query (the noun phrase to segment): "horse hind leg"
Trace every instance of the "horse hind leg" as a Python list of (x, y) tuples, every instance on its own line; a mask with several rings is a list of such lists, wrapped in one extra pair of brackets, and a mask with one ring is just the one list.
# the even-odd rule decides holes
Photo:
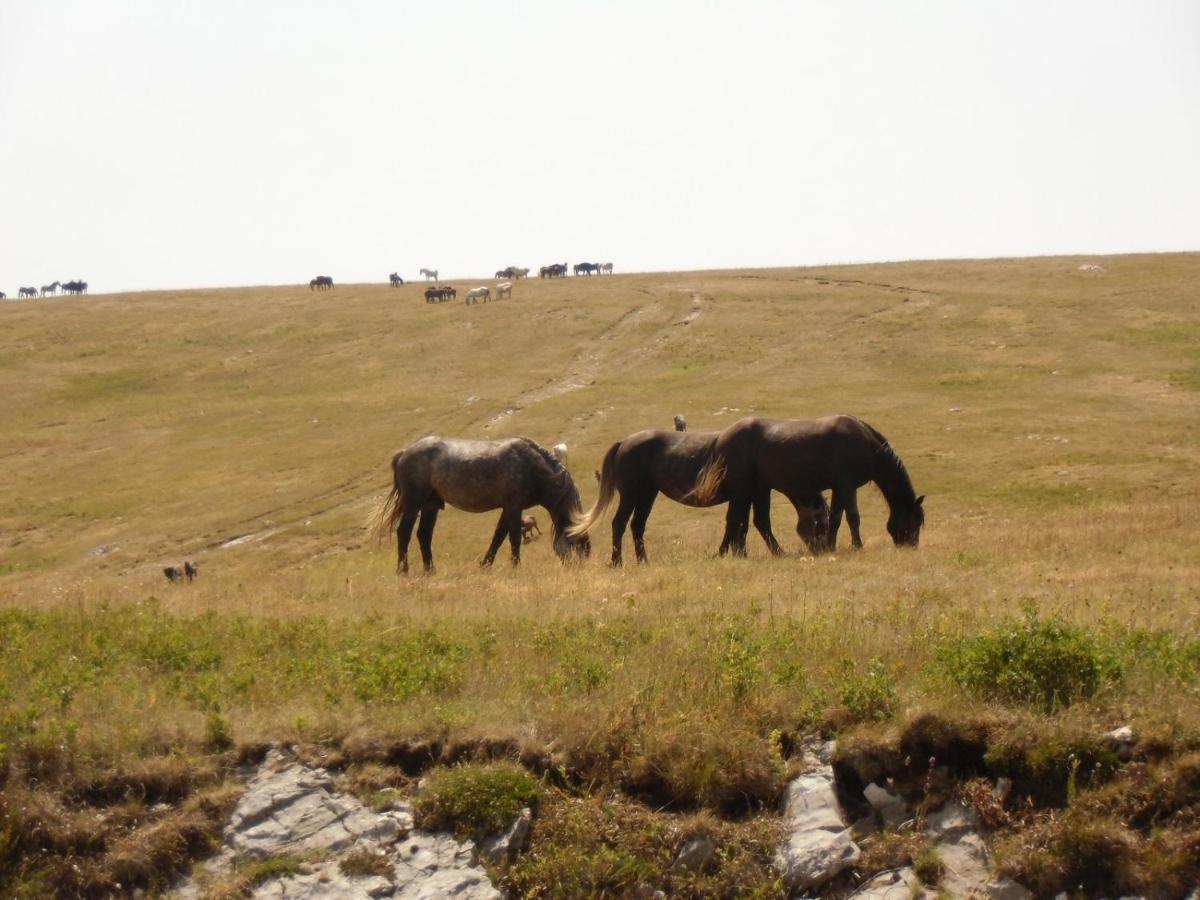
[(414, 525), (420, 512), (419, 508), (406, 506), (398, 524), (397, 533), (397, 547), (398, 553), (397, 574), (408, 574), (408, 560), (407, 555)]
[(641, 563), (646, 563), (648, 559), (645, 548), (645, 530), (648, 519), (652, 511), (658, 492), (650, 495), (649, 499), (640, 505), (634, 510), (632, 522), (632, 535), (636, 558)]
[(860, 516), (857, 504), (857, 500), (856, 491), (850, 490), (847, 495), (844, 502), (847, 523), (851, 532), (852, 544), (855, 549), (861, 549), (863, 545), (860, 534)]
[(433, 571), (432, 537), (440, 509), (435, 506), (426, 508), (422, 511), (417, 529), (417, 536), (425, 572)]
[(622, 545), (624, 533), (630, 517), (634, 510), (633, 502), (622, 495), (619, 505), (612, 522), (612, 532), (613, 544), (611, 565), (620, 567), (623, 563), (622, 554)]
[(719, 549), (719, 555), (724, 556), (728, 550), (734, 557), (743, 557), (747, 556), (746, 545), (746, 537), (748, 529), (750, 512), (750, 502), (742, 500), (730, 500), (727, 507), (725, 532), (722, 543)]

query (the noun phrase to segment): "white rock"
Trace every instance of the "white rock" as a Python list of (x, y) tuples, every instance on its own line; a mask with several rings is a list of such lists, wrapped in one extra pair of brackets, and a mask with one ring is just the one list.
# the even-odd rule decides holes
[(875, 783), (871, 783), (864, 790), (864, 796), (878, 815), (884, 827), (889, 830), (894, 830), (911, 817), (907, 805), (903, 798), (888, 791)]
[(789, 784), (785, 796), (784, 822), (788, 832), (783, 845), (776, 853), (775, 863), (789, 889), (805, 889), (822, 884), (856, 862), (861, 854), (842, 820), (834, 792), (832, 768), (826, 767), (801, 776)]
[(925, 894), (913, 869), (909, 867), (883, 873), (870, 880), (851, 896), (855, 900), (910, 900)]
[(480, 847), (480, 855), (494, 864), (510, 859), (527, 847), (532, 823), (532, 811), (525, 807), (507, 830), (499, 835), (493, 836), (482, 841)]

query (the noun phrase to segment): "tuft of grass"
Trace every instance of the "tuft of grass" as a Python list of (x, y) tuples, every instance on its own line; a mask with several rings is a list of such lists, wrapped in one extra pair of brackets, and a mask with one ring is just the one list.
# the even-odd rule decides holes
[(913, 871), (924, 885), (935, 887), (940, 883), (945, 871), (945, 864), (941, 858), (935, 846), (926, 844), (917, 851), (912, 860)]
[(898, 703), (894, 677), (889, 668), (881, 659), (872, 658), (866, 663), (865, 671), (860, 673), (852, 660), (842, 659), (841, 672), (837, 687), (840, 702), (854, 721), (885, 721), (895, 713)]
[(425, 830), (450, 831), (461, 837), (479, 838), (498, 833), (509, 827), (524, 807), (534, 805), (540, 794), (538, 782), (517, 764), (504, 762), (482, 764), (468, 764), (433, 770), (427, 776), (427, 782), (414, 802), (414, 816), (417, 826)]
[(358, 877), (381, 876), (390, 880), (394, 879), (394, 869), (386, 854), (377, 852), (367, 849), (361, 849), (347, 854), (339, 860), (338, 867), (341, 872), (350, 877)]
[(1049, 713), (1094, 696), (1104, 688), (1119, 682), (1125, 673), (1120, 656), (1109, 642), (1087, 629), (1069, 624), (1057, 617), (1042, 619), (1034, 612), (1029, 612), (1023, 621), (1003, 625), (976, 636), (945, 641), (939, 649), (937, 666), (949, 680), (981, 696), (1033, 707)]

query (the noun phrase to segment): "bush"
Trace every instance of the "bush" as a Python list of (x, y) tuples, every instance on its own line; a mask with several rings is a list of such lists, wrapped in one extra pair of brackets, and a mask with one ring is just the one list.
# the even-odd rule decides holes
[(1121, 681), (1123, 668), (1114, 649), (1085, 629), (1068, 625), (1060, 619), (1041, 620), (1034, 613), (1018, 624), (1005, 626), (979, 636), (948, 641), (939, 648), (937, 666), (953, 682), (985, 697), (1034, 707), (1048, 713), (1093, 696), (1106, 686)]
[(523, 769), (513, 763), (491, 763), (487, 764), (467, 764), (435, 771), (431, 773), (414, 806), (416, 825), (422, 829), (452, 831), (461, 838), (471, 837), (480, 838), (499, 833), (508, 828), (524, 807), (531, 806), (539, 795), (539, 783)]
[(892, 716), (898, 705), (892, 674), (881, 660), (873, 657), (868, 663), (865, 673), (860, 674), (850, 660), (843, 660), (839, 689), (839, 700), (855, 721), (885, 721)]

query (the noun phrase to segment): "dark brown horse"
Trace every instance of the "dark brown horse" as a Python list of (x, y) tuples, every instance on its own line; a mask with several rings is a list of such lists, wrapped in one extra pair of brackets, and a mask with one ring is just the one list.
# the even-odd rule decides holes
[[(677, 502), (694, 507), (709, 507), (725, 502), (727, 498), (719, 486), (701, 502), (694, 494), (698, 478), (711, 460), (718, 433), (705, 433), (649, 430), (636, 433), (612, 445), (606, 454), (599, 475), (599, 496), (591, 509), (577, 517), (568, 532), (569, 537), (586, 535), (610, 504), (615, 491), (621, 495), (612, 524), (613, 543), (612, 565), (621, 565), (623, 535), (631, 516), (634, 547), (638, 562), (646, 562), (644, 538), (645, 526), (659, 492)], [(815, 492), (802, 503), (793, 502), (799, 515), (798, 533), (814, 553), (822, 546), (828, 522), (828, 509), (819, 493)], [(749, 509), (735, 511), (732, 506), (727, 514), (725, 534), (719, 551), (722, 556), (731, 548), (735, 555), (744, 555)], [(770, 489), (766, 488), (753, 498), (754, 523), (772, 553), (778, 555), (783, 552), (770, 528)]]
[(714, 450), (713, 461), (701, 477), (696, 492), (700, 501), (717, 495), (729, 499), (731, 509), (745, 510), (765, 490), (778, 490), (795, 503), (823, 490), (833, 490), (828, 533), (828, 547), (833, 550), (844, 510), (855, 548), (862, 546), (856, 490), (872, 480), (882, 493), (891, 510), (886, 528), (897, 545), (917, 546), (924, 519), (923, 496), (917, 497), (904, 465), (883, 435), (864, 422), (851, 416), (839, 415), (813, 420), (771, 420), (752, 417), (739, 420), (720, 434)]
[(489, 548), (480, 564), (489, 567), (506, 535), (510, 542), (514, 566), (520, 559), (523, 509), (541, 505), (550, 513), (555, 551), (565, 562), (572, 554), (585, 555), (591, 550), (587, 537), (567, 537), (566, 530), (582, 506), (574, 480), (552, 453), (526, 437), (490, 442), (428, 436), (392, 457), (394, 486), (380, 514), (378, 527), (381, 538), (396, 527), (399, 573), (408, 572), (407, 552), (414, 525), (420, 517), (417, 535), (426, 572), (433, 568), (432, 536), (439, 512), (447, 503), (468, 512), (484, 512), (498, 508), (502, 510)]

